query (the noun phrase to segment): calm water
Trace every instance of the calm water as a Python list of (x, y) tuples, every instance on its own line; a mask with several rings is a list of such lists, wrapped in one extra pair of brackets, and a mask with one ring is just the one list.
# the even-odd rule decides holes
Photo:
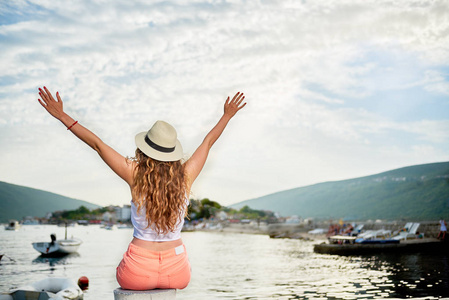
[[(190, 285), (184, 290), (177, 292), (177, 299), (365, 299), (396, 298), (435, 299), (449, 297), (449, 255), (422, 255), (418, 254), (342, 257), (313, 253), (313, 244), (321, 241), (310, 242), (306, 241), (273, 239), (262, 235), (257, 235), (205, 232), (185, 232), (183, 236), (192, 266), (192, 279)], [(50, 233), (56, 233), (59, 238), (64, 238), (64, 227), (43, 226), (24, 226), (17, 232), (7, 231), (0, 227), (0, 253), (4, 253), (16, 261), (12, 261), (4, 257), (0, 262), (0, 292), (6, 292), (12, 287), (16, 287), (48, 277), (68, 277), (76, 280), (81, 276), (87, 276), (91, 283), (84, 299), (113, 299), (113, 291), (118, 285), (115, 279), (115, 269), (132, 236), (132, 229), (122, 229), (108, 231), (95, 226), (69, 228), (69, 236), (81, 238), (84, 242), (79, 250), (79, 254), (57, 259), (43, 258), (32, 248), (31, 242), (49, 240)]]

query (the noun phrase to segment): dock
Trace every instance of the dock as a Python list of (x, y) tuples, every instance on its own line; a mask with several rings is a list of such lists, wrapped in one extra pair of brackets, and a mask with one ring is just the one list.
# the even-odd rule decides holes
[(382, 243), (374, 244), (376, 243), (360, 244), (355, 243), (353, 244), (335, 244), (323, 243), (314, 245), (314, 252), (324, 254), (349, 255), (371, 254), (392, 253), (438, 253), (449, 250), (449, 243), (432, 238), (426, 238), (422, 239), (418, 239), (402, 241), (399, 243)]

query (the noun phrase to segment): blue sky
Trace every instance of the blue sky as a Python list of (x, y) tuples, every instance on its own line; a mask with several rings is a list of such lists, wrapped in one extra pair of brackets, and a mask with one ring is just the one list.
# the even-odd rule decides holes
[(114, 204), (122, 205), (130, 201), (128, 187), (107, 168), (94, 152), (78, 141), (40, 107), (37, 101), (37, 87), (45, 85), (54, 92), (60, 91), (67, 112), (125, 156), (132, 156), (135, 150), (134, 135), (149, 128), (155, 120), (164, 119), (175, 126), (188, 158), (220, 117), (224, 99), (238, 91), (245, 92), (248, 104), (231, 123), (213, 149), (206, 167), (193, 188), (193, 198), (207, 197), (226, 205), (275, 192), (325, 181), (345, 179), (372, 174), (404, 166), (449, 160), (449, 13), (449, 2), (439, 1), (306, 1), (79, 1), (0, 1), (0, 169), (0, 180), (50, 191), (103, 205)]

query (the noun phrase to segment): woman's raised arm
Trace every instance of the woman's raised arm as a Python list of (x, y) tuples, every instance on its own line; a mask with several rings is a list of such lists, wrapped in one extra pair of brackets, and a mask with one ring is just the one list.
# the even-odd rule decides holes
[(57, 91), (56, 96), (57, 100), (55, 100), (49, 90), (45, 86), (43, 89), (39, 88), (39, 94), (42, 99), (38, 99), (39, 103), (46, 109), (48, 113), (60, 121), (76, 136), (96, 151), (109, 167), (119, 176), (123, 179), (131, 186), (133, 183), (133, 164), (113, 149), (106, 144), (97, 136), (64, 112), (62, 99), (60, 97)]
[(242, 103), (245, 97), (242, 93), (238, 92), (232, 99), (232, 100), (228, 97), (224, 105), (224, 112), (218, 123), (215, 126), (206, 136), (201, 144), (197, 149), (192, 156), (185, 164), (185, 168), (189, 181), (189, 185), (193, 184), (193, 183), (201, 171), (207, 159), (210, 150), (213, 145), (220, 136), (224, 130), (231, 118), (241, 109), (246, 105), (246, 102)]

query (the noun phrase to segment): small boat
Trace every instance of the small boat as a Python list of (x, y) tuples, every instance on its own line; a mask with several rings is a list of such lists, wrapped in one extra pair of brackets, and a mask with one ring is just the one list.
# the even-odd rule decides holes
[(326, 233), (324, 232), (326, 231), (322, 228), (318, 228), (308, 231), (308, 234), (317, 235)]
[(41, 253), (43, 255), (64, 255), (77, 252), (78, 249), (82, 243), (82, 241), (78, 239), (66, 239), (62, 240), (56, 240), (53, 242), (38, 242), (32, 243), (34, 249)]
[(32, 243), (34, 249), (41, 253), (41, 255), (50, 256), (60, 256), (69, 254), (77, 252), (78, 249), (82, 242), (80, 239), (73, 238), (71, 239), (67, 239), (67, 226), (65, 229), (65, 239), (61, 240), (57, 240), (55, 234), (50, 234), (51, 242), (38, 242)]
[(130, 224), (120, 224), (116, 226), (118, 227), (116, 228), (121, 229), (129, 229), (134, 227)]
[(33, 283), (27, 286), (24, 286), (13, 290), (7, 295), (1, 295), (0, 299), (67, 299), (74, 300), (83, 299), (83, 292), (77, 284), (73, 281), (67, 278), (54, 278), (50, 277)]
[(109, 230), (116, 230), (118, 227), (114, 224), (107, 224), (109, 225), (105, 225), (104, 228), (104, 229)]
[(19, 230), (21, 226), (17, 220), (10, 220), (7, 226), (5, 226), (5, 230), (8, 230), (15, 231)]
[(0, 256), (0, 262), (4, 257), (10, 259), (8, 260), (14, 262), (16, 261), (12, 258), (3, 253), (1, 253)]

